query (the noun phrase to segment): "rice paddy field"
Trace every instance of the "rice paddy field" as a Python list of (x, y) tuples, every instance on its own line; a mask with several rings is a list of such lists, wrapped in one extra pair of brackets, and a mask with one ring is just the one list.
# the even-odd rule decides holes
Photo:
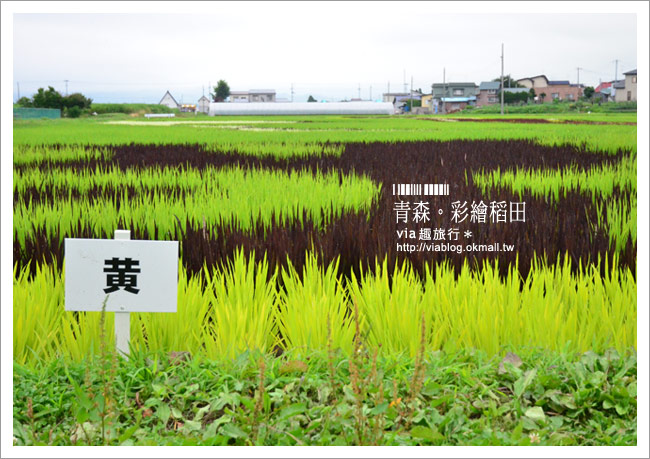
[[(416, 117), (197, 117), (158, 121), (126, 116), (14, 122), (13, 173), (13, 262), (14, 443), (18, 444), (347, 445), (636, 445), (637, 245), (637, 114), (600, 114)], [(113, 314), (64, 311), (64, 238), (112, 238), (115, 229), (129, 229), (133, 239), (180, 241), (177, 314), (131, 313), (131, 356), (127, 361), (113, 355)], [(394, 184), (448, 184), (448, 195), (394, 195)], [(496, 219), (494, 203), (510, 203), (510, 218)], [(513, 220), (512, 203), (525, 203), (525, 219)], [(405, 202), (409, 203), (410, 218), (399, 220)], [(481, 221), (481, 202), (488, 210)]]

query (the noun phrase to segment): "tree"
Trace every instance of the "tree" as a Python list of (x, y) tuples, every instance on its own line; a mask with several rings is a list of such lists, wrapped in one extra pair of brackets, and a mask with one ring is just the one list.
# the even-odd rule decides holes
[(509, 104), (522, 103), (526, 103), (530, 96), (530, 92), (517, 92), (517, 93), (505, 91), (504, 94), (504, 103)]
[(82, 111), (80, 107), (76, 105), (66, 109), (65, 112), (66, 116), (70, 118), (77, 118), (81, 115)]
[(546, 93), (544, 92), (542, 92), (539, 97), (540, 97), (540, 101), (543, 103), (546, 96)]
[(230, 96), (230, 90), (229, 86), (225, 80), (219, 80), (217, 86), (214, 87), (214, 93), (211, 93), (214, 102), (222, 102)]
[(585, 88), (583, 93), (585, 98), (590, 100), (593, 96), (595, 92), (595, 89), (592, 87), (590, 86)]
[(32, 107), (33, 105), (33, 103), (31, 99), (27, 97), (24, 96), (20, 98), (16, 103), (18, 105), (25, 108)]
[[(504, 89), (505, 88), (518, 88), (525, 87), (516, 81), (512, 79), (510, 75), (504, 75), (503, 82)], [(492, 80), (494, 82), (501, 82), (501, 78), (499, 77)]]
[(78, 107), (82, 109), (90, 108), (92, 101), (90, 98), (86, 98), (83, 94), (79, 93), (73, 93), (63, 98), (63, 106), (66, 108)]
[(307, 101), (308, 102), (317, 102), (317, 100), (315, 98), (314, 99), (312, 95), (310, 95)]
[(53, 87), (49, 86), (47, 90), (42, 89), (44, 88), (39, 88), (37, 92), (33, 97), (33, 107), (38, 108), (48, 108), (63, 109), (63, 96), (57, 91)]

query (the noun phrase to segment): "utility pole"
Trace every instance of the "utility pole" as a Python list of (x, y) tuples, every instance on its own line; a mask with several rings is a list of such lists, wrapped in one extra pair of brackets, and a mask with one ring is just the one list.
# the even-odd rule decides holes
[(294, 87), (292, 82), (291, 87), (291, 102), (295, 101), (294, 100)]
[(579, 67), (577, 67), (577, 82), (578, 88), (580, 84), (580, 80), (579, 75), (580, 77), (580, 72), (581, 68)]
[(405, 68), (403, 71), (403, 79), (404, 93), (408, 92), (407, 91), (406, 73)]
[(411, 77), (410, 95), (410, 104), (411, 114), (413, 111), (413, 77)]
[(66, 98), (68, 95), (68, 84), (69, 80), (64, 80), (65, 84), (65, 88)]
[(369, 100), (372, 101), (372, 85), (370, 85), (369, 92)]
[(388, 81), (387, 89), (387, 93), (390, 94), (390, 81)]
[(361, 97), (361, 86), (359, 82), (358, 89), (358, 98), (360, 101)]
[(445, 102), (446, 96), (446, 70), (447, 69), (443, 68), (443, 83), (442, 102), (442, 111), (441, 109), (442, 114), (446, 114)]
[(17, 88), (17, 96), (18, 96), (17, 100), (20, 100), (20, 91), (19, 82), (16, 82)]
[(501, 115), (505, 114), (504, 113), (504, 44), (502, 43), (501, 64)]
[(617, 69), (619, 60), (617, 59), (613, 62), (615, 62), (615, 74), (614, 83), (616, 83), (617, 79)]

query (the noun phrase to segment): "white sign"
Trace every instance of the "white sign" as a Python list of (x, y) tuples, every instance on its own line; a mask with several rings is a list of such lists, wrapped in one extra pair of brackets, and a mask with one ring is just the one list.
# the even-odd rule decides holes
[(108, 297), (105, 311), (124, 312), (176, 312), (177, 306), (178, 262), (178, 241), (117, 240), (87, 239), (73, 239), (65, 238), (65, 309), (77, 311), (101, 311), (104, 300)]

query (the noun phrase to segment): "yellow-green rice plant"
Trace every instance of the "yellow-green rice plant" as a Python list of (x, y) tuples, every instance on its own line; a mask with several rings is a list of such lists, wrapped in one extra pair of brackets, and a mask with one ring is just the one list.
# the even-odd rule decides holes
[(14, 361), (20, 364), (24, 364), (34, 360), (54, 358), (58, 350), (58, 336), (60, 329), (63, 312), (64, 286), (60, 279), (60, 275), (54, 266), (41, 265), (37, 267), (35, 278), (31, 281), (28, 277), (29, 271), (27, 267), (23, 269), (18, 273), (14, 272), (13, 295), (13, 353)]
[(206, 295), (211, 305), (205, 319), (210, 323), (203, 328), (202, 340), (204, 344), (206, 355), (210, 358), (234, 357), (240, 353), (249, 350), (269, 351), (277, 342), (276, 327), (273, 318), (274, 310), (277, 306), (276, 288), (275, 287), (277, 272), (269, 273), (269, 267), (266, 256), (259, 262), (255, 262), (253, 253), (247, 260), (242, 251), (237, 251), (233, 261), (221, 269), (215, 269), (212, 276), (207, 278)]
[(537, 347), (553, 350), (567, 350), (578, 352), (589, 350), (600, 352), (612, 347), (623, 353), (636, 346), (636, 283), (630, 271), (616, 268), (615, 261), (605, 267), (606, 276), (600, 276), (600, 265), (588, 267), (586, 272), (579, 270), (578, 274), (572, 273), (570, 261), (566, 257), (562, 263), (559, 258), (554, 266), (534, 265), (526, 279), (520, 279), (515, 268), (510, 266), (508, 277), (499, 279), (497, 267), (486, 263), (478, 273), (464, 267), (456, 279), (452, 270), (438, 267), (435, 276), (427, 272), (424, 282), (424, 301), (433, 311), (428, 312), (432, 322), (432, 342), (438, 348), (452, 351), (464, 348), (478, 348), (493, 354), (508, 348)]
[[(62, 274), (56, 266), (38, 265), (33, 279), (28, 279), (29, 268), (23, 269), (15, 278), (13, 291), (14, 299), (13, 341), (14, 347), (14, 361), (22, 364), (49, 361), (61, 356), (78, 361), (88, 357), (92, 358), (99, 350), (100, 322), (100, 314), (96, 312), (76, 312), (64, 310), (64, 282)], [(113, 313), (106, 313), (108, 317), (106, 331), (109, 341), (113, 340)]]
[(205, 330), (209, 325), (208, 317), (210, 312), (211, 304), (208, 291), (204, 290), (202, 276), (189, 276), (181, 264), (179, 262), (179, 272), (177, 298), (177, 313), (139, 313), (131, 314), (131, 345), (143, 350), (180, 351), (188, 351), (193, 354), (202, 353)]
[(320, 267), (314, 254), (307, 254), (301, 277), (290, 263), (288, 269), (282, 271), (284, 290), (280, 292), (280, 300), (276, 318), (279, 331), (284, 340), (283, 345), (288, 349), (323, 350), (328, 349), (328, 321), (331, 321), (330, 329), (331, 347), (340, 348), (349, 353), (351, 349), (355, 331), (349, 312), (346, 292), (337, 275), (339, 263), (338, 259), (329, 264), (326, 269)]
[(353, 274), (349, 287), (351, 299), (358, 305), (362, 328), (367, 336), (368, 347), (373, 348), (381, 346), (382, 350), (390, 354), (404, 352), (411, 356), (415, 356), (420, 344), (420, 329), (422, 316), (425, 311), (425, 306), (422, 300), (422, 291), (421, 282), (408, 264), (397, 265), (392, 275), (392, 282), (389, 282), (389, 270), (385, 259), (382, 265), (376, 265), (374, 274), (367, 273), (358, 280)]

